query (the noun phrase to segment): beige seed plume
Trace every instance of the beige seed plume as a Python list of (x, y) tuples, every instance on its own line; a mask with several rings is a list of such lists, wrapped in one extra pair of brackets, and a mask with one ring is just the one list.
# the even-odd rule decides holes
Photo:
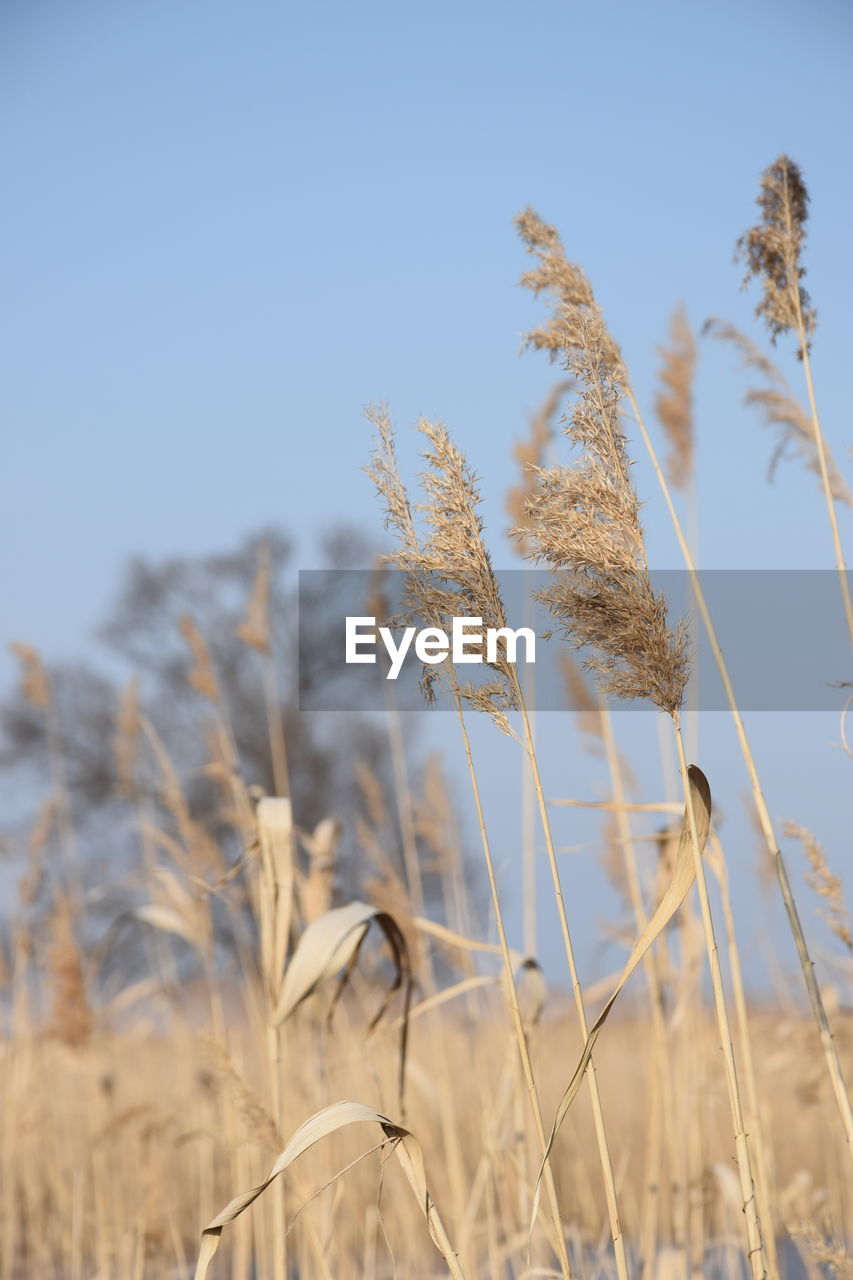
[(581, 455), (574, 465), (539, 469), (537, 487), (528, 503), (529, 524), (522, 532), (529, 540), (529, 558), (561, 571), (553, 586), (538, 594), (571, 644), (592, 649), (583, 666), (595, 672), (601, 691), (626, 699), (648, 699), (671, 714), (681, 705), (689, 671), (685, 625), (669, 629), (665, 598), (653, 590), (648, 572), (638, 502), (630, 476), (631, 463), (620, 419), (624, 368), (617, 346), (608, 331), (585, 275), (567, 262), (557, 233), (528, 209), (517, 222), (529, 251), (540, 257), (540, 268), (523, 276), (522, 284), (550, 294), (555, 308), (550, 323), (529, 336), (533, 345), (547, 348), (577, 380), (578, 394), (563, 431)]
[[(705, 322), (702, 332), (722, 341), (731, 343), (739, 353), (741, 370), (753, 370), (764, 378), (769, 385), (748, 387), (744, 395), (744, 404), (758, 410), (765, 424), (777, 431), (777, 443), (772, 455), (767, 478), (773, 479), (779, 463), (787, 451), (791, 451), (800, 456), (808, 469), (820, 478), (821, 470), (812, 419), (796, 398), (780, 369), (750, 338), (728, 322), (712, 317)], [(853, 508), (853, 494), (830, 453), (828, 445), (824, 444), (830, 487), (835, 500)]]
[(72, 1048), (80, 1048), (89, 1040), (93, 1026), (93, 1017), (87, 993), (82, 957), (75, 935), (75, 920), (68, 900), (57, 892), (50, 924), (51, 939), (48, 957), (52, 1012), (51, 1030), (61, 1042)]
[(756, 315), (764, 319), (774, 342), (780, 334), (791, 331), (797, 332), (801, 320), (807, 337), (815, 330), (815, 316), (808, 295), (800, 283), (805, 273), (800, 261), (805, 239), (805, 226), (808, 215), (808, 194), (799, 166), (783, 153), (763, 173), (757, 203), (761, 211), (761, 219), (737, 241), (737, 256), (746, 261), (745, 286), (754, 276), (760, 280), (764, 294), (756, 309)]
[(576, 713), (579, 730), (588, 740), (588, 748), (592, 751), (599, 750), (603, 734), (601, 711), (597, 702), (593, 696), (580, 668), (571, 655), (561, 650), (559, 657), (559, 663), (566, 690), (568, 706)]
[(56, 824), (59, 813), (59, 804), (54, 794), (41, 804), (34, 826), (27, 842), (27, 858), (26, 867), (18, 885), (20, 903), (24, 907), (32, 906), (37, 899), (46, 881), (44, 861), (44, 852)]
[(524, 527), (527, 517), (526, 502), (532, 495), (536, 480), (536, 468), (543, 466), (546, 460), (546, 451), (553, 438), (553, 423), (562, 398), (574, 384), (567, 380), (556, 383), (537, 412), (531, 416), (529, 436), (513, 445), (513, 456), (518, 463), (521, 474), (519, 484), (510, 488), (507, 493), (506, 510), (515, 527), (520, 529)]
[[(423, 456), (429, 467), (421, 476), (423, 500), (416, 510), (425, 524), (425, 537), (418, 536), (412, 507), (397, 468), (393, 434), (386, 408), (367, 410), (367, 416), (377, 428), (378, 440), (368, 471), (385, 506), (385, 525), (396, 534), (400, 548), (385, 561), (406, 574), (405, 604), (418, 624), (449, 630), (453, 617), (481, 617), (483, 629), (506, 627), (506, 614), (500, 590), (484, 540), (477, 479), (444, 426), (421, 419), (418, 425), (428, 444)], [(480, 684), (457, 681), (458, 693), (474, 709), (489, 713), (503, 732), (511, 732), (505, 711), (516, 707), (516, 694), (511, 666), (499, 646), (496, 663), (489, 663), (494, 678)], [(428, 702), (433, 699), (440, 669), (432, 664), (425, 668), (420, 686)]]
[(853, 951), (853, 933), (849, 916), (844, 899), (841, 879), (831, 871), (822, 847), (810, 830), (788, 820), (784, 828), (785, 836), (796, 839), (801, 843), (810, 868), (806, 878), (808, 885), (823, 901), (824, 907), (820, 912), (831, 931), (847, 948)]
[[(429, 444), (423, 456), (430, 468), (420, 476), (425, 500), (420, 507), (429, 531), (421, 549), (420, 568), (434, 581), (433, 598), (448, 628), (453, 617), (481, 617), (483, 629), (499, 629), (507, 626), (505, 607), (484, 539), (483, 522), (479, 512), (480, 497), (475, 475), (443, 426), (420, 420), (419, 427)], [(505, 712), (518, 706), (512, 669), (504, 653), (499, 648), (496, 661), (489, 664), (495, 678), (478, 686), (465, 682), (459, 691), (472, 708), (490, 714), (503, 732), (510, 732)]]
[(46, 668), (38, 652), (34, 647), (18, 642), (12, 642), (9, 646), (10, 651), (19, 659), (21, 666), (21, 691), (25, 699), (41, 710), (47, 710), (50, 705), (50, 683)]
[(265, 655), (270, 653), (269, 599), (271, 568), (271, 559), (269, 546), (263, 544), (257, 551), (256, 571), (251, 596), (248, 603), (246, 616), (235, 630), (235, 634), (246, 645)]
[(567, 348), (578, 344), (578, 329), (584, 319), (591, 316), (602, 320), (602, 330), (600, 335), (601, 357), (613, 375), (624, 375), (624, 367), (619, 347), (605, 327), (590, 283), (581, 267), (567, 260), (559, 232), (528, 207), (515, 220), (515, 225), (528, 252), (538, 260), (538, 266), (522, 275), (520, 283), (537, 295), (545, 293), (552, 303), (553, 310), (547, 323), (529, 332), (526, 337), (526, 344), (545, 351), (554, 359), (564, 359)]
[(187, 642), (193, 658), (193, 665), (188, 678), (191, 685), (197, 692), (214, 704), (220, 702), (220, 692), (207, 645), (193, 618), (188, 615), (183, 615), (179, 622), (180, 633)]
[(656, 396), (655, 407), (658, 418), (670, 441), (670, 451), (667, 461), (670, 482), (677, 488), (685, 490), (693, 468), (694, 442), (693, 387), (697, 358), (696, 344), (684, 306), (679, 306), (673, 314), (670, 324), (670, 345), (658, 347), (663, 362), (659, 377), (662, 385)]

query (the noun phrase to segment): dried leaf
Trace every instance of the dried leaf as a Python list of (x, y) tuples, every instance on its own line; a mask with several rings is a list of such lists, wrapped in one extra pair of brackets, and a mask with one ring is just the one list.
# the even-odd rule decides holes
[(409, 1009), (412, 983), (410, 955), (401, 928), (390, 914), (371, 905), (356, 901), (345, 906), (328, 911), (310, 924), (302, 935), (285, 972), (278, 1003), (272, 1019), (273, 1025), (279, 1025), (324, 982), (344, 970), (334, 1002), (339, 998), (372, 921), (382, 929), (389, 944), (396, 972), (379, 1009), (370, 1022), (371, 1030), (382, 1017), (394, 992), (403, 987), (404, 1007), (401, 1035), (399, 1091), (402, 1110)]
[[(537, 1215), (542, 1173), (558, 1132), (579, 1090), (597, 1039), (621, 991), (649, 948), (665, 928), (685, 899), (695, 879), (695, 871), (689, 815), (686, 808), (671, 880), (658, 906), (635, 943), (617, 984), (599, 1016), (589, 1031), (582, 1055), (569, 1084), (559, 1104), (538, 1177), (531, 1224), (531, 1231)], [(710, 829), (711, 811), (710, 787), (704, 774), (696, 765), (690, 765), (689, 770), (690, 789), (701, 853), (704, 849)]]
[(378, 1124), (388, 1140), (393, 1143), (395, 1152), (405, 1175), (427, 1220), (431, 1237), (447, 1263), (454, 1280), (465, 1280), (427, 1186), (421, 1147), (414, 1135), (368, 1106), (357, 1102), (344, 1101), (332, 1105), (315, 1114), (296, 1131), (278, 1157), (266, 1178), (261, 1184), (235, 1197), (203, 1230), (201, 1247), (195, 1273), (195, 1280), (204, 1280), (210, 1263), (217, 1250), (223, 1228), (233, 1221), (261, 1195), (275, 1178), (289, 1167), (297, 1158), (323, 1138), (352, 1123), (370, 1122)]

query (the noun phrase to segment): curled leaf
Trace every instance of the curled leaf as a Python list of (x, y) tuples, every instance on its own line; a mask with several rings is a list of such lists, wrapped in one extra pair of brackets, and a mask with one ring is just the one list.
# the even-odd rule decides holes
[[(616, 987), (590, 1030), (579, 1062), (558, 1107), (538, 1177), (531, 1224), (531, 1230), (537, 1214), (542, 1172), (559, 1130), (579, 1090), (597, 1039), (620, 993), (650, 947), (663, 931), (685, 899), (695, 879), (695, 872), (689, 812), (686, 807), (671, 880), (658, 906), (634, 945)], [(691, 801), (695, 816), (700, 856), (704, 849), (710, 829), (712, 803), (709, 784), (703, 772), (694, 764), (688, 770)]]
[(278, 1002), (272, 1021), (275, 1026), (287, 1019), (297, 1007), (325, 982), (343, 971), (332, 1007), (332, 1011), (345, 986), (371, 923), (375, 922), (384, 934), (391, 950), (395, 974), (379, 1009), (370, 1022), (371, 1029), (380, 1021), (394, 993), (403, 987), (404, 1009), (401, 1032), (399, 1087), (401, 1109), (403, 1104), (403, 1090), (408, 1032), (408, 1016), (412, 984), (411, 961), (403, 933), (391, 914), (371, 905), (356, 901), (343, 907), (330, 910), (313, 921), (304, 931), (285, 971)]
[(394, 1144), (394, 1151), (427, 1221), (431, 1237), (444, 1258), (454, 1280), (465, 1280), (457, 1259), (451, 1247), (438, 1211), (428, 1189), (420, 1144), (411, 1132), (364, 1104), (343, 1100), (316, 1113), (295, 1132), (276, 1160), (262, 1183), (236, 1197), (204, 1227), (194, 1280), (204, 1280), (210, 1263), (218, 1248), (223, 1228), (232, 1222), (260, 1196), (278, 1175), (285, 1171), (297, 1158), (323, 1138), (350, 1124), (362, 1122), (373, 1122), (380, 1126), (386, 1138)]

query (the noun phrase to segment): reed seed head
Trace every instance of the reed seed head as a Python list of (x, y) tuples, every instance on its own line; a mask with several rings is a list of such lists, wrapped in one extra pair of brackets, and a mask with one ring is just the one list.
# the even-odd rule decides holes
[(12, 642), (9, 646), (10, 651), (17, 657), (21, 665), (21, 691), (25, 699), (43, 712), (49, 710), (51, 703), (50, 683), (48, 673), (39, 653), (34, 647), (18, 642)]
[(626, 699), (648, 699), (672, 715), (681, 704), (690, 669), (684, 623), (669, 629), (665, 598), (653, 590), (648, 572), (638, 501), (630, 476), (631, 461), (620, 421), (624, 367), (588, 284), (577, 285), (573, 271), (561, 271), (554, 259), (566, 260), (554, 231), (528, 212), (519, 223), (548, 257), (547, 286), (555, 296), (555, 317), (547, 329), (554, 351), (562, 349), (564, 364), (577, 380), (578, 392), (563, 431), (581, 455), (573, 465), (538, 469), (538, 485), (527, 503), (528, 523), (517, 532), (527, 540), (529, 559), (561, 571), (552, 586), (536, 594), (548, 607), (562, 634), (575, 646), (593, 650), (582, 665), (595, 673), (601, 691)]
[[(515, 225), (528, 252), (538, 259), (538, 266), (522, 275), (520, 283), (537, 295), (544, 293), (552, 300), (553, 309), (547, 323), (526, 334), (526, 345), (546, 351), (552, 359), (565, 361), (566, 350), (579, 344), (579, 325), (588, 316), (602, 317), (590, 283), (580, 266), (568, 260), (558, 232), (532, 209), (527, 207), (515, 220)], [(613, 374), (624, 372), (620, 349), (605, 327), (601, 339), (601, 353)]]
[(800, 169), (793, 160), (783, 154), (763, 172), (757, 203), (761, 212), (760, 221), (741, 236), (737, 243), (736, 254), (746, 262), (745, 285), (755, 276), (762, 282), (763, 296), (756, 309), (756, 315), (764, 319), (774, 343), (780, 334), (791, 331), (798, 335), (800, 359), (815, 327), (815, 315), (808, 295), (801, 283), (806, 271), (801, 264), (809, 197)]
[(685, 489), (693, 469), (694, 452), (693, 384), (697, 359), (696, 343), (684, 307), (680, 305), (673, 314), (670, 324), (670, 345), (658, 348), (663, 361), (660, 376), (661, 385), (655, 400), (656, 413), (670, 443), (667, 465), (671, 484), (681, 490)]
[[(380, 439), (368, 470), (385, 505), (385, 525), (396, 533), (400, 549), (386, 558), (388, 564), (406, 573), (406, 605), (417, 624), (448, 629), (454, 617), (481, 617), (483, 629), (506, 627), (506, 615), (501, 593), (484, 540), (477, 479), (444, 426), (421, 419), (418, 425), (428, 444), (423, 456), (429, 467), (420, 477), (424, 499), (416, 509), (426, 525), (426, 535), (421, 539), (416, 528), (412, 506), (398, 472), (393, 437), (386, 411), (369, 410), (367, 415), (377, 428)], [(505, 712), (518, 706), (512, 666), (499, 648), (495, 663), (487, 663), (495, 677), (482, 683), (459, 682), (454, 673), (455, 689), (472, 708), (489, 713), (504, 733), (511, 730)], [(425, 664), (420, 686), (427, 701), (434, 701), (439, 668)]]
[(248, 603), (246, 616), (236, 629), (235, 633), (240, 640), (249, 647), (264, 655), (269, 655), (271, 644), (271, 634), (269, 612), (269, 602), (271, 571), (271, 555), (269, 546), (264, 544), (258, 547), (256, 572), (251, 595)]
[(514, 444), (513, 455), (519, 465), (520, 473), (519, 484), (510, 488), (507, 493), (506, 510), (515, 528), (522, 529), (527, 518), (526, 502), (534, 493), (536, 482), (536, 469), (546, 463), (546, 453), (554, 434), (554, 420), (561, 402), (573, 383), (567, 380), (556, 383), (537, 412), (531, 416), (528, 437)]

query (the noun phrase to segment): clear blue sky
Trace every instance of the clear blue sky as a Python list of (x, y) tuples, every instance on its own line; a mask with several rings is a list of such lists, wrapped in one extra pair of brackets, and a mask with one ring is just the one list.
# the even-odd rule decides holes
[[(482, 477), (500, 563), (503, 494), (514, 473), (509, 449), (553, 376), (538, 357), (518, 358), (519, 335), (539, 312), (515, 284), (524, 263), (510, 221), (527, 202), (560, 227), (569, 252), (586, 266), (648, 404), (669, 311), (683, 298), (695, 323), (716, 312), (750, 328), (753, 299), (740, 293), (732, 244), (751, 220), (759, 173), (784, 148), (803, 165), (812, 198), (807, 280), (820, 315), (814, 366), (827, 433), (837, 454), (849, 463), (850, 300), (853, 296), (853, 166), (851, 160), (853, 14), (843, 0), (735, 0), (509, 4), (499, 0), (296, 4), (229, 0), (7, 0), (0, 11), (0, 157), (5, 184), (0, 264), (0, 409), (4, 430), (0, 552), (3, 639), (24, 638), (55, 658), (81, 651), (128, 555), (212, 550), (271, 520), (303, 533), (302, 563), (311, 564), (311, 536), (337, 518), (379, 525), (370, 483), (360, 472), (369, 444), (361, 405), (387, 397), (402, 427), (419, 413), (444, 418)], [(698, 410), (703, 562), (710, 567), (827, 567), (832, 551), (816, 483), (794, 463), (765, 485), (771, 439), (739, 405), (740, 382), (728, 351), (703, 347)], [(849, 859), (849, 765), (830, 745), (838, 726), (810, 718), (756, 717), (776, 810), (815, 826), (841, 870)], [(637, 461), (653, 564), (677, 567), (678, 555), (645, 462)], [(742, 785), (727, 732), (714, 721), (706, 740), (733, 815)], [(590, 956), (595, 916), (609, 910), (594, 868), (582, 870)], [(552, 751), (551, 792), (566, 792), (569, 747)], [(404, 466), (415, 468), (415, 442), (401, 443)], [(732, 819), (746, 861), (753, 849)], [(503, 770), (503, 746), (488, 757)]]

